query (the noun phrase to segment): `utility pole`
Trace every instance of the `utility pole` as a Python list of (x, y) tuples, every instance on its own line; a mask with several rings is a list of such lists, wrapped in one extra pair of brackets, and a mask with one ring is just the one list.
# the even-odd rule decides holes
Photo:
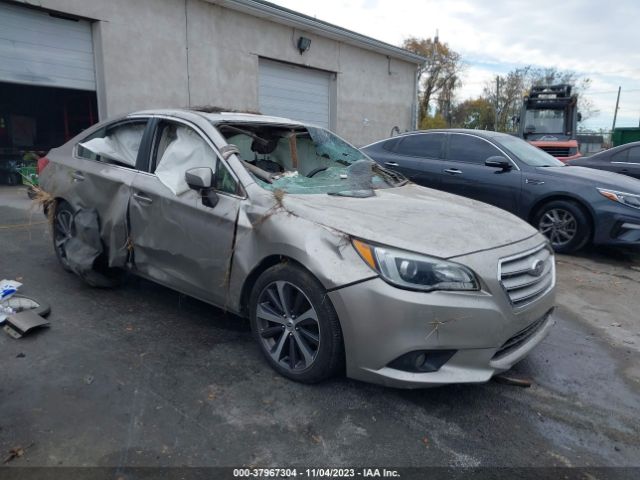
[(614, 114), (612, 129), (612, 135), (616, 124), (618, 110), (619, 108), (619, 103), (621, 91), (621, 86), (619, 86), (616, 103)]
[(499, 106), (500, 84), (500, 78), (498, 74), (496, 77), (496, 94), (495, 111), (495, 115), (494, 130), (498, 132), (498, 124)]

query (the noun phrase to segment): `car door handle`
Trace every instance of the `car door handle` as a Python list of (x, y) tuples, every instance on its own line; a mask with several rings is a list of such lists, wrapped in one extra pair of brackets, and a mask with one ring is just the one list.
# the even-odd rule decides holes
[(444, 169), (443, 172), (451, 175), (458, 175), (464, 173), (460, 170), (458, 169), (448, 168), (450, 169)]
[(545, 182), (541, 180), (527, 178), (525, 181), (526, 184), (535, 185), (541, 185), (545, 184)]
[(392, 167), (397, 167), (400, 165), (396, 162), (385, 162), (385, 165)]
[(74, 181), (83, 181), (85, 178), (82, 172), (80, 171), (74, 171), (71, 175)]
[(147, 196), (143, 194), (139, 193), (135, 193), (134, 192), (133, 197), (141, 203), (145, 204), (149, 204), (153, 203), (153, 200)]

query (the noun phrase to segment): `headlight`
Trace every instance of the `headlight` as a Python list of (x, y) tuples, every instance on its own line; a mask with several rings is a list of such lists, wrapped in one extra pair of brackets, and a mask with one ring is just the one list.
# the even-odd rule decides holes
[(479, 283), (471, 270), (462, 265), (432, 257), (425, 256), (389, 247), (371, 245), (356, 239), (352, 239), (352, 244), (364, 261), (386, 281), (395, 286), (406, 289), (425, 291), (442, 290), (472, 291), (479, 290)]
[(640, 195), (636, 194), (625, 193), (601, 188), (597, 188), (600, 194), (611, 200), (615, 201), (634, 208), (640, 209)]

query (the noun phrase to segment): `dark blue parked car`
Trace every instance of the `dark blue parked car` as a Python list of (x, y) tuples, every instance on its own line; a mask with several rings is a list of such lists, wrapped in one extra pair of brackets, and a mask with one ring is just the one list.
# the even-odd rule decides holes
[(612, 148), (595, 154), (589, 157), (585, 157), (567, 162), (569, 165), (586, 167), (618, 173), (640, 179), (640, 142), (634, 142)]
[(578, 250), (589, 243), (619, 246), (640, 246), (640, 180), (614, 173), (574, 166), (567, 166), (541, 150), (516, 137), (502, 133), (474, 130), (450, 129), (414, 132), (386, 139), (364, 147), (363, 151), (385, 168), (399, 171), (415, 183), (489, 203), (507, 210), (531, 223), (548, 237), (556, 251), (568, 253)]

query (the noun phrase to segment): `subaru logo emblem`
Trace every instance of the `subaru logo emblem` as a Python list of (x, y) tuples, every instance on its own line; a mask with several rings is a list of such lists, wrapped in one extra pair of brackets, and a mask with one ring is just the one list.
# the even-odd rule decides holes
[(544, 261), (538, 259), (533, 262), (533, 263), (531, 267), (528, 272), (531, 275), (537, 277), (541, 276), (544, 270), (545, 265)]

